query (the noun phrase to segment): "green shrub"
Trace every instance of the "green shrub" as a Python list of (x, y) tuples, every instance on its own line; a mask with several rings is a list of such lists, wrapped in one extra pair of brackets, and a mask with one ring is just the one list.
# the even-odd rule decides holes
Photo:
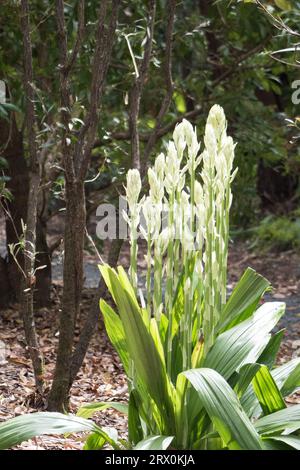
[(268, 216), (262, 220), (258, 227), (254, 229), (254, 235), (255, 239), (254, 246), (258, 246), (261, 250), (277, 250), (300, 249), (300, 218), (292, 218), (285, 216)]

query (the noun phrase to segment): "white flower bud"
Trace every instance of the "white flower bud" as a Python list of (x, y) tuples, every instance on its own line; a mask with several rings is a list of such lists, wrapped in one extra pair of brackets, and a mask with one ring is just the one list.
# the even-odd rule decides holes
[(160, 208), (153, 204), (151, 197), (147, 197), (144, 202), (142, 207), (143, 213), (148, 233), (152, 236), (150, 237), (153, 238), (153, 234), (154, 234), (159, 225), (160, 213)]
[(222, 107), (216, 104), (210, 109), (207, 121), (208, 124), (212, 125), (213, 128), (215, 133), (216, 139), (219, 140), (221, 139), (222, 135), (226, 130), (227, 125), (224, 111)]
[(184, 209), (184, 210), (188, 208), (189, 206), (189, 198), (190, 198), (187, 192), (183, 190), (180, 195), (181, 205)]
[(195, 183), (194, 192), (194, 197), (195, 203), (196, 205), (200, 205), (203, 204), (203, 189), (200, 183), (196, 179)]
[(180, 161), (182, 158), (183, 152), (186, 146), (185, 135), (185, 127), (184, 122), (179, 123), (181, 124), (177, 124), (174, 130), (173, 134), (173, 138), (178, 154)]
[(129, 207), (131, 208), (137, 203), (141, 189), (141, 180), (139, 171), (136, 169), (130, 169), (127, 174), (127, 179), (126, 177), (127, 182), (126, 187), (126, 196), (128, 203)]
[(236, 175), (238, 171), (238, 167), (236, 167), (231, 176), (230, 180), (231, 184), (235, 178)]
[(188, 226), (189, 225), (185, 225), (183, 232), (182, 239), (182, 244), (185, 251), (193, 251), (195, 247), (194, 244), (194, 238)]
[(216, 170), (219, 178), (223, 181), (224, 181), (227, 175), (227, 163), (225, 157), (223, 153), (219, 153), (216, 155), (215, 164)]
[(164, 180), (165, 168), (165, 157), (163, 153), (160, 153), (157, 157), (155, 161), (154, 168), (156, 174), (158, 179), (162, 182)]
[(205, 129), (205, 131), (204, 142), (209, 155), (210, 161), (210, 163), (214, 162), (216, 153), (217, 151), (217, 142), (216, 137), (213, 126), (211, 124), (207, 123)]
[(164, 193), (164, 189), (163, 182), (158, 179), (157, 176), (156, 172), (151, 168), (149, 168), (148, 171), (148, 180), (150, 188), (150, 189), (149, 193), (153, 203), (158, 204), (156, 203), (160, 203), (163, 198)]
[(195, 271), (198, 276), (202, 278), (204, 269), (203, 270), (203, 265), (201, 260), (197, 260), (195, 267)]
[(176, 189), (180, 178), (180, 163), (174, 142), (170, 141), (168, 145), (168, 151), (166, 161), (165, 182), (165, 186), (168, 193), (170, 193)]
[(191, 281), (189, 277), (187, 277), (187, 278), (184, 285), (184, 292), (187, 296), (190, 292), (191, 288)]
[(167, 249), (169, 243), (172, 238), (173, 230), (172, 230), (168, 227), (167, 227), (163, 229), (159, 235), (157, 241), (157, 247), (159, 251), (160, 255), (163, 255)]
[(189, 147), (192, 146), (193, 143), (196, 136), (196, 141), (197, 139), (196, 134), (191, 123), (185, 119), (184, 118), (182, 122), (183, 130), (186, 142)]
[(223, 150), (222, 148), (227, 164), (228, 172), (230, 172), (231, 171), (234, 158), (234, 155), (235, 145), (232, 138), (230, 137), (226, 137), (226, 139), (224, 139)]

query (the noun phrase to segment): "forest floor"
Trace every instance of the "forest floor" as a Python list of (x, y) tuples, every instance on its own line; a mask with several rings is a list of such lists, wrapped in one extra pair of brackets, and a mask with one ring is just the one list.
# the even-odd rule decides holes
[[(250, 266), (268, 278), (274, 288), (273, 293), (267, 295), (266, 300), (286, 301), (288, 311), (281, 321), (280, 326), (286, 328), (284, 340), (278, 359), (278, 364), (300, 355), (300, 256), (294, 252), (258, 254), (248, 248), (246, 244), (238, 242), (231, 246), (229, 260), (229, 290), (231, 290), (246, 267)], [(35, 396), (34, 385), (31, 363), (25, 348), (23, 329), (19, 314), (19, 306), (15, 305), (0, 314), (0, 421), (28, 412), (44, 409), (45, 403), (43, 399)], [(103, 324), (100, 319), (98, 329), (95, 333), (79, 376), (71, 390), (71, 412), (76, 412), (83, 403), (98, 401), (128, 401), (126, 380), (117, 356), (110, 344), (104, 331)], [(37, 313), (36, 320), (41, 346), (45, 359), (45, 377), (48, 387), (51, 382), (55, 358), (55, 351), (58, 339), (57, 335), (59, 308), (59, 300), (62, 289), (60, 257), (54, 259), (53, 272), (52, 309), (42, 309)], [(29, 450), (56, 449), (82, 449), (83, 435), (76, 435), (65, 438), (61, 436), (43, 436), (27, 442), (16, 448)], [(94, 256), (87, 255), (85, 261), (85, 289), (83, 294), (81, 324), (83, 322), (99, 278), (97, 260)], [(106, 410), (95, 415), (96, 422), (102, 426), (115, 427), (124, 438), (126, 434), (126, 417), (113, 410)], [(125, 267), (128, 263), (128, 249), (125, 245), (119, 262)], [(300, 402), (300, 394), (287, 398), (290, 403)], [(141, 256), (139, 265), (143, 268), (143, 260)]]

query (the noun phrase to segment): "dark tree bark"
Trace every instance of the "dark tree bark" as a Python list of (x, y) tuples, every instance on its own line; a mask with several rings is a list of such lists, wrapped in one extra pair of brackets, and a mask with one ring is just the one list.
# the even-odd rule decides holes
[(30, 32), (29, 5), (27, 0), (21, 0), (21, 25), (23, 38), (24, 58), (24, 83), (26, 102), (26, 127), (28, 136), (29, 150), (29, 188), (27, 204), (27, 209), (26, 226), (24, 236), (24, 268), (21, 283), (21, 294), (23, 321), (27, 346), (29, 351), (33, 366), (36, 386), (38, 392), (42, 393), (44, 388), (43, 365), (43, 357), (40, 350), (35, 326), (34, 311), (35, 264), (36, 254), (36, 232), (40, 183), (40, 171), (38, 155), (35, 113), (33, 83), (32, 50)]

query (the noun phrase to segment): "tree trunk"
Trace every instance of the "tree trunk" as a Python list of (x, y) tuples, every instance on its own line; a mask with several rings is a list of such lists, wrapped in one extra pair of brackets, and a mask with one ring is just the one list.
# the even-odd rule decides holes
[[(5, 174), (10, 178), (7, 184), (8, 189), (12, 195), (12, 201), (6, 201), (6, 207), (9, 214), (5, 214), (6, 222), (6, 246), (7, 254), (5, 258), (1, 260), (0, 274), (1, 278), (0, 289), (0, 306), (7, 307), (10, 303), (21, 300), (21, 274), (14, 259), (10, 253), (9, 245), (15, 245), (19, 243), (22, 232), (22, 220), (26, 222), (27, 207), (29, 186), (29, 177), (28, 168), (24, 157), (23, 138), (23, 133), (18, 130), (13, 112), (12, 112), (10, 122), (0, 119), (0, 147), (6, 146), (2, 153), (8, 164), (8, 169)], [(39, 252), (36, 262), (36, 267), (46, 265), (46, 268), (38, 271), (37, 282), (35, 288), (34, 297), (35, 305), (38, 307), (48, 306), (50, 301), (51, 277), (51, 260), (46, 240), (46, 228), (45, 223), (42, 217), (38, 216), (37, 231), (37, 251)], [(23, 254), (20, 252), (17, 258), (20, 266), (24, 266)]]
[[(89, 344), (94, 333), (99, 319), (99, 299), (104, 296), (107, 289), (103, 278), (101, 278), (97, 289), (93, 298), (92, 304), (89, 310), (88, 315), (81, 333), (73, 355), (70, 374), (69, 389), (71, 387), (81, 367), (88, 348)], [(123, 243), (123, 239), (116, 239), (112, 241), (107, 263), (112, 267), (116, 267), (118, 260), (120, 251)]]
[(37, 271), (37, 276), (35, 289), (34, 296), (34, 300), (37, 307), (48, 307), (51, 301), (50, 297), (51, 291), (52, 273), (51, 258), (51, 254), (47, 243), (46, 234), (47, 226), (46, 228), (46, 223), (42, 217), (38, 217), (37, 224), (37, 229), (36, 248), (37, 252), (36, 257), (36, 267), (40, 267), (43, 266), (43, 269)]
[(86, 214), (85, 213), (85, 205), (84, 182), (74, 184), (66, 182), (66, 216), (64, 238), (64, 251), (65, 255), (64, 262), (64, 287), (59, 331), (60, 331), (56, 365), (53, 381), (52, 388), (49, 395), (48, 410), (65, 411), (68, 409), (68, 396), (70, 385), (70, 373), (73, 347), (74, 343), (74, 335), (76, 319), (79, 316), (82, 285), (83, 281), (83, 256)]

